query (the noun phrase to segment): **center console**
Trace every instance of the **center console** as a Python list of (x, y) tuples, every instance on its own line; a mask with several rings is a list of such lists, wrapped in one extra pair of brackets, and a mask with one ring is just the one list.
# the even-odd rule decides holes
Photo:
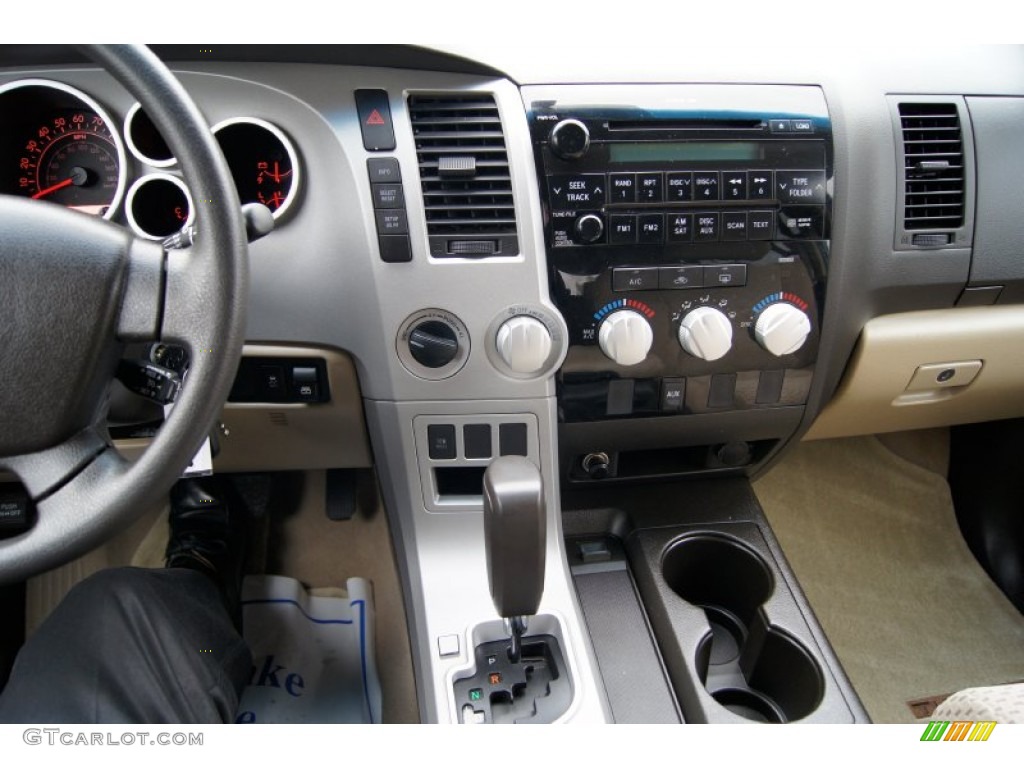
[[(542, 191), (551, 294), (569, 327), (569, 351), (558, 378), (563, 467), (573, 479), (602, 479), (754, 466), (792, 433), (806, 401), (817, 357), (829, 254), (833, 179), (831, 125), (822, 92), (815, 87), (686, 85), (682, 86), (548, 86), (523, 89)], [(664, 448), (664, 454), (638, 458), (606, 447), (629, 445), (642, 431), (642, 449)]]

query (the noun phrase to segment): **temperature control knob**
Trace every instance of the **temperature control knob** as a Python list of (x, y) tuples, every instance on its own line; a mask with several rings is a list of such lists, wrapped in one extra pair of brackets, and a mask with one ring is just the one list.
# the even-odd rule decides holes
[(645, 359), (653, 343), (653, 330), (645, 318), (634, 310), (618, 310), (609, 315), (601, 324), (598, 336), (599, 345), (604, 354), (618, 364), (624, 366), (636, 365)]
[(536, 373), (542, 370), (550, 355), (552, 347), (552, 339), (549, 329), (540, 321), (532, 317), (521, 315), (512, 318), (501, 325), (497, 331), (496, 346), (501, 359), (514, 371), (522, 374)]
[(777, 303), (769, 306), (762, 311), (755, 324), (755, 338), (762, 347), (774, 355), (781, 356), (795, 352), (801, 348), (811, 331), (811, 325), (808, 316), (796, 306), (786, 303)]
[(687, 353), (707, 361), (714, 361), (723, 357), (731, 348), (733, 332), (732, 324), (726, 316), (718, 310), (710, 307), (699, 307), (683, 317), (678, 333), (678, 341)]
[(549, 145), (552, 152), (559, 157), (566, 160), (573, 160), (582, 157), (587, 151), (590, 139), (587, 127), (580, 121), (573, 119), (568, 119), (558, 122), (552, 129), (549, 136)]

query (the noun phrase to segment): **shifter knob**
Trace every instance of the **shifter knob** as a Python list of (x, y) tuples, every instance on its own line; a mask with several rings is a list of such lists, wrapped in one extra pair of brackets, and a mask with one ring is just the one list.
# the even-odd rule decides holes
[(539, 469), (528, 459), (518, 456), (503, 456), (492, 462), (485, 472), (483, 484), (484, 529), (489, 585), (493, 601), (499, 615), (506, 618), (524, 617), (536, 614), (542, 596), (545, 570), (546, 521), (542, 478)]

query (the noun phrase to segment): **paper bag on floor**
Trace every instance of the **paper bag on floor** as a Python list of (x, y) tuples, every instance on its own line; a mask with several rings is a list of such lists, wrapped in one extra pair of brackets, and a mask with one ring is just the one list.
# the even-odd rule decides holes
[(347, 579), (347, 597), (310, 594), (297, 580), (280, 576), (248, 576), (244, 582), (242, 595), (244, 635), (252, 651), (253, 661), (252, 676), (241, 697), (236, 723), (380, 723), (381, 692), (375, 666), (372, 599), (369, 582), (359, 578)]

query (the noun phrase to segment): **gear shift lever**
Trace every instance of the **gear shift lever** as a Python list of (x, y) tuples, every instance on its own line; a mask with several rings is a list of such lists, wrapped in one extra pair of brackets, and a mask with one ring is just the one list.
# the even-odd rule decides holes
[(485, 472), (483, 485), (484, 527), (489, 584), (493, 601), (498, 613), (509, 621), (511, 633), (510, 661), (519, 662), (522, 638), (526, 629), (528, 617), (536, 614), (543, 590), (545, 568), (546, 522), (543, 485), (540, 470), (530, 461), (520, 456), (504, 456), (493, 461)]

